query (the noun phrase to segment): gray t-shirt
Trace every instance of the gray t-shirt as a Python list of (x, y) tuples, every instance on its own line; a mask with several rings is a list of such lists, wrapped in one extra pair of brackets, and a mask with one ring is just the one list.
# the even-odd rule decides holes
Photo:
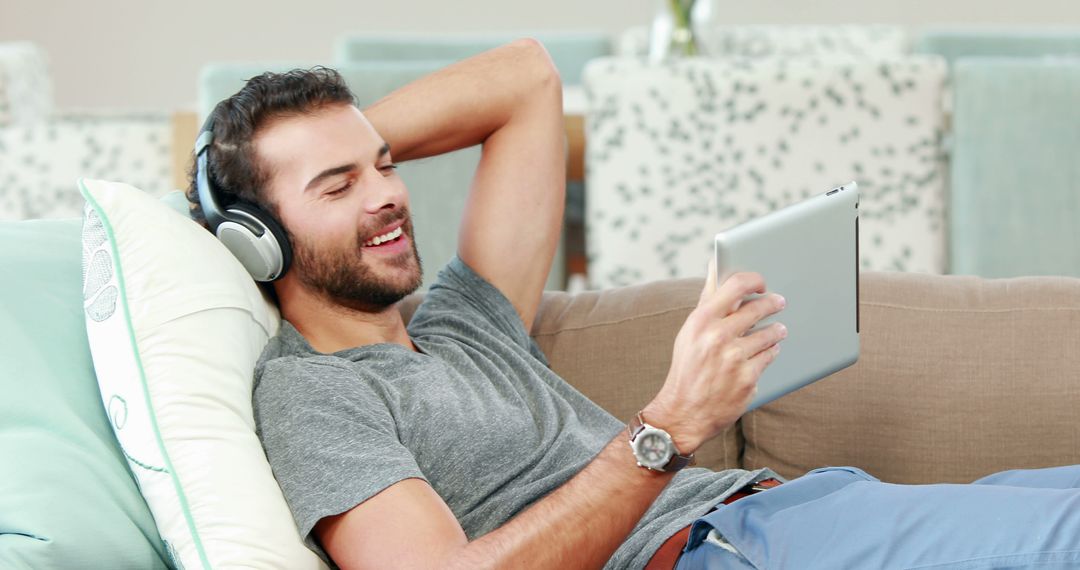
[[(365, 345), (328, 354), (316, 352), (290, 323), (285, 322), (279, 335), (270, 341), (256, 367), (254, 409), (258, 432), (271, 466), (307, 545), (329, 562), (311, 530), (321, 518), (345, 512), (397, 482), (411, 477), (426, 480), (448, 505), (471, 541), (497, 528), (530, 505), (559, 487), (589, 463), (625, 426), (552, 372), (508, 299), (456, 257), (441, 272), (407, 327), (419, 354), (397, 344)], [(678, 474), (607, 564), (606, 568), (641, 568), (666, 538), (743, 485), (774, 475), (766, 470), (753, 472), (688, 469)]]

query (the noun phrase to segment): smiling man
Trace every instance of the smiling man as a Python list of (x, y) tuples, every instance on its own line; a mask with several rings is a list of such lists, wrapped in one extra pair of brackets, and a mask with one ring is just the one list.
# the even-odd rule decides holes
[[(207, 174), (223, 203), (250, 202), (281, 222), (294, 252), (293, 266), (272, 284), (285, 322), (257, 364), (254, 409), (259, 435), (303, 538), (317, 554), (344, 568), (669, 568), (691, 568), (886, 568), (1025, 553), (1066, 552), (1080, 534), (1076, 468), (1000, 475), (959, 491), (883, 485), (856, 468), (823, 469), (781, 486), (771, 471), (686, 469), (696, 448), (735, 422), (753, 397), (758, 376), (775, 357), (786, 331), (778, 323), (749, 334), (759, 320), (782, 310), (785, 300), (772, 294), (741, 302), (750, 293), (766, 293), (760, 275), (739, 274), (718, 285), (711, 269), (700, 300), (675, 339), (671, 369), (660, 392), (635, 418), (614, 418), (555, 375), (529, 335), (559, 235), (564, 195), (565, 154), (559, 78), (542, 45), (524, 40), (473, 57), (411, 84), (361, 112), (338, 74), (322, 68), (259, 76), (213, 110)], [(441, 272), (406, 328), (396, 303), (420, 286), (421, 270), (409, 214), (409, 196), (392, 162), (422, 158), (478, 144), (484, 145), (458, 240), (458, 254)], [(1057, 492), (1023, 494), (1007, 484)], [(1009, 511), (1011, 522), (992, 514)]]

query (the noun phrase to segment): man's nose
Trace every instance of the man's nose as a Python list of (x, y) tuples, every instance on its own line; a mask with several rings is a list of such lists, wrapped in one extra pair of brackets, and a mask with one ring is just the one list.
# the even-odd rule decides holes
[(388, 177), (373, 167), (366, 175), (368, 179), (364, 185), (367, 190), (364, 194), (364, 209), (372, 214), (384, 209), (394, 209), (402, 207), (406, 198), (406, 193), (404, 185), (396, 175)]

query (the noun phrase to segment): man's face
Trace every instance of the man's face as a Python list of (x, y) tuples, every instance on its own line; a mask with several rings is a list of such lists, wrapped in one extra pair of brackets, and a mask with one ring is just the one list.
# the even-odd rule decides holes
[(294, 255), (293, 266), (285, 277), (297, 279), (304, 287), (331, 302), (355, 310), (371, 312), (386, 308), (418, 288), (423, 277), (414, 239), (406, 188), (393, 169), (388, 146), (358, 109), (348, 104), (326, 106), (315, 113), (274, 119), (257, 134), (254, 142), (258, 158), (269, 171), (269, 197), (277, 204), (282, 223), (290, 234)]

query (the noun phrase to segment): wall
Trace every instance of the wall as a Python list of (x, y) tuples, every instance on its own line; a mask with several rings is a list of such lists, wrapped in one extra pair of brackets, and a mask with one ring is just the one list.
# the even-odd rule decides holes
[[(0, 41), (29, 40), (41, 44), (50, 54), (59, 107), (194, 108), (198, 70), (208, 60), (329, 60), (335, 39), (346, 32), (362, 30), (440, 32), (587, 29), (614, 32), (649, 21), (656, 0), (546, 0), (542, 2), (518, 2), (511, 0), (427, 0), (420, 2), (401, 0), (307, 0), (284, 3), (248, 0), (191, 0), (165, 2), (156, 0), (0, 0)], [(973, 23), (1023, 25), (1080, 25), (1080, 2), (1073, 0), (887, 0), (753, 0), (745, 3), (714, 0), (719, 20), (734, 23), (894, 23), (912, 26), (941, 23)]]

